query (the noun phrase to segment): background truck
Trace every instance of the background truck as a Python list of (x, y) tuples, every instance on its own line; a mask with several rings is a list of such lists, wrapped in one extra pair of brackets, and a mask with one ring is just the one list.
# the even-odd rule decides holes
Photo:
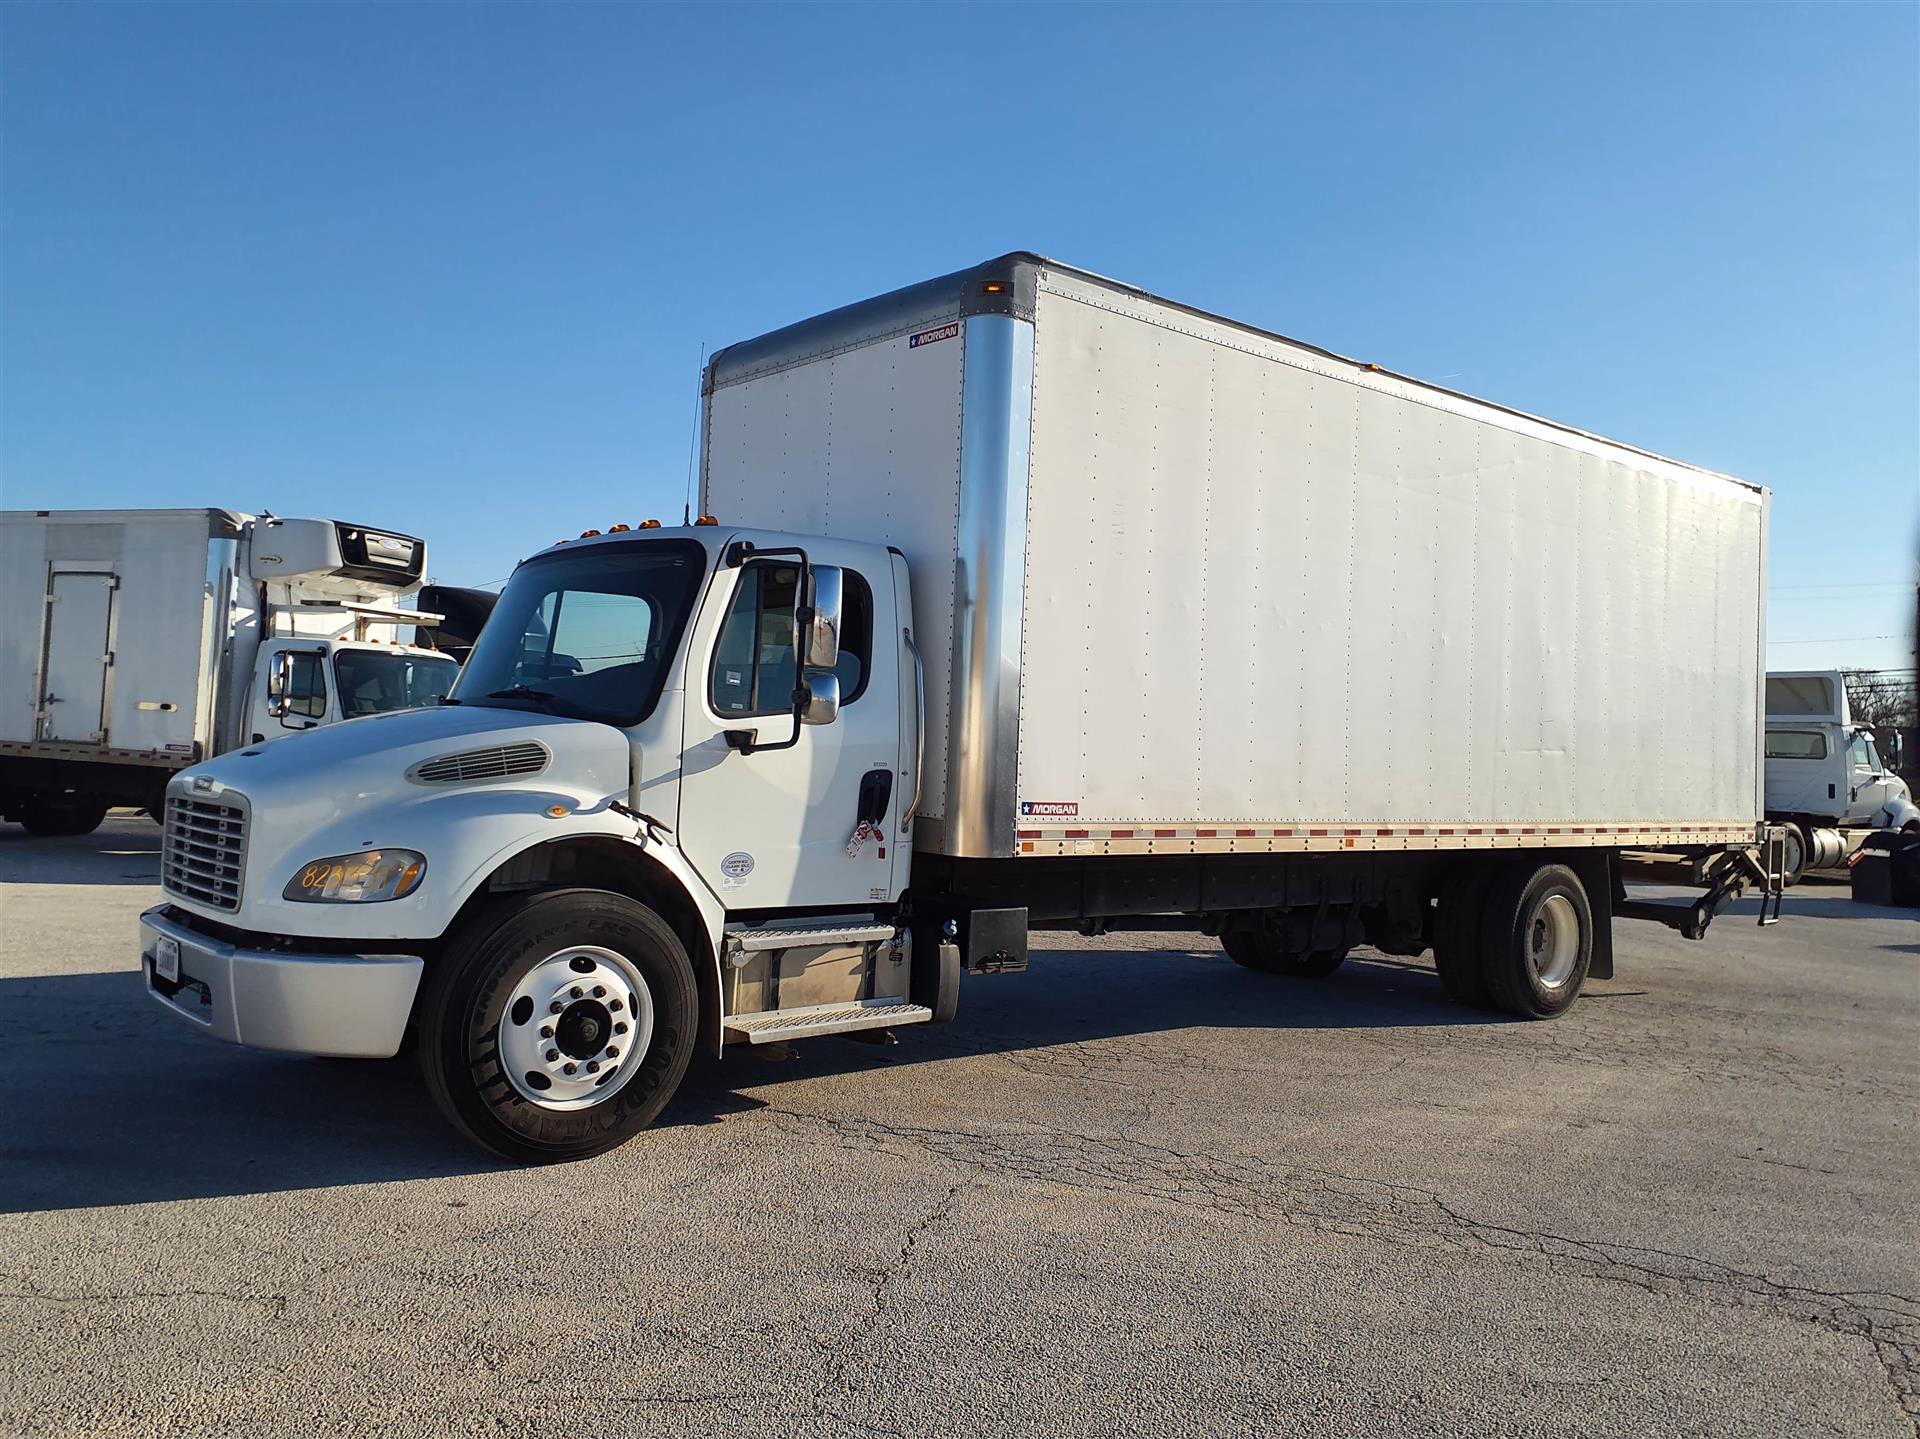
[[(1761, 488), (1395, 375), (1022, 253), (849, 307), (719, 352), (705, 371), (704, 517), (692, 527), (594, 530), (533, 556), (508, 580), (447, 704), (216, 759), (175, 780), (167, 797), (167, 903), (143, 917), (142, 950), (153, 996), (214, 1035), (274, 1050), (377, 1057), (415, 1037), (429, 1088), (453, 1123), (516, 1159), (570, 1158), (616, 1144), (659, 1113), (695, 1049), (946, 1021), (962, 975), (1024, 969), (1029, 925), (1202, 931), (1247, 969), (1310, 980), (1364, 941), (1399, 955), (1430, 949), (1454, 998), (1539, 1019), (1565, 1012), (1590, 974), (1611, 974), (1613, 917), (1660, 918), (1694, 937), (1745, 887), (1770, 885), (1758, 813), (1767, 493)], [(1693, 904), (1630, 900), (1624, 879), (1657, 871), (1698, 884)]]
[(1783, 871), (1787, 883), (1796, 882), (1806, 871), (1842, 866), (1875, 832), (1889, 830), (1920, 833), (1920, 812), (1905, 781), (1896, 772), (1903, 761), (1899, 731), (1890, 734), (1893, 753), (1883, 756), (1872, 730), (1853, 722), (1844, 675), (1838, 671), (1770, 672), (1766, 677), (1764, 805), (1766, 819), (1785, 827)]
[(38, 834), (78, 834), (94, 829), (111, 805), (159, 809), (166, 784), (176, 772), (237, 745), (261, 742), (343, 718), (434, 702), (448, 690), (458, 666), (448, 658), (374, 637), (371, 631), (422, 618), (394, 604), (420, 587), (427, 547), (416, 538), (330, 520), (257, 517), (219, 509), (6, 512), (0, 521), (0, 814)]

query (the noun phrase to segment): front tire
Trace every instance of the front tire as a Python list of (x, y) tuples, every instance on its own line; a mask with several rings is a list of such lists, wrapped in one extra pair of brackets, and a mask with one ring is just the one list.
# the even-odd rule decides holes
[(678, 1087), (695, 1048), (699, 1010), (691, 963), (676, 933), (656, 913), (623, 896), (595, 890), (564, 890), (512, 899), (465, 925), (430, 967), (420, 1018), (420, 1060), (429, 1090), (447, 1120), (478, 1144), (516, 1162), (547, 1163), (584, 1158), (616, 1147), (653, 1121)]
[(1482, 972), (1490, 999), (1499, 1008), (1523, 1018), (1546, 1019), (1565, 1013), (1579, 995), (1592, 961), (1594, 928), (1590, 903), (1578, 875), (1564, 864), (1534, 866), (1523, 862), (1496, 874), (1490, 884), (1481, 919)]
[(1262, 930), (1237, 929), (1228, 931), (1221, 936), (1222, 948), (1237, 964), (1254, 971), (1298, 978), (1324, 978), (1334, 973), (1348, 956), (1346, 950), (1290, 951), (1281, 948)]

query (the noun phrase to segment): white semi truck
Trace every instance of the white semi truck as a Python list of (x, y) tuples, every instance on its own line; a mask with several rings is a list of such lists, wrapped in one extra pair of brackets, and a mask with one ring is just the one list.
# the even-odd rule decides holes
[(1883, 757), (1872, 730), (1853, 721), (1842, 671), (1772, 671), (1765, 679), (1764, 817), (1782, 827), (1784, 838), (1784, 877), (1790, 885), (1808, 871), (1843, 866), (1874, 833), (1887, 830), (1920, 832), (1920, 812), (1905, 781), (1896, 772), (1903, 759), (1897, 730), (1889, 736), (1895, 752)]
[(458, 668), (452, 659), (375, 634), (424, 619), (395, 603), (420, 588), (427, 548), (418, 538), (325, 519), (283, 519), (218, 509), (5, 512), (0, 517), (0, 815), (42, 835), (86, 833), (114, 806), (150, 808), (158, 818), (167, 782), (179, 771), (241, 744), (260, 743), (340, 719), (433, 702), (446, 693)]
[[(270, 1049), (341, 1056), (391, 1056), (412, 1038), (437, 1104), (471, 1138), (517, 1160), (567, 1159), (618, 1144), (660, 1112), (696, 1050), (950, 1020), (962, 975), (1024, 969), (1029, 925), (1203, 931), (1249, 970), (1310, 981), (1362, 943), (1434, 959), (1454, 998), (1541, 1019), (1565, 1012), (1589, 976), (1611, 974), (1613, 917), (1659, 918), (1695, 937), (1744, 888), (1772, 889), (1760, 820), (1760, 717), (1767, 491), (1350, 360), (1019, 253), (822, 316), (717, 353), (705, 382), (704, 516), (696, 526), (592, 531), (530, 557), (508, 583), (446, 704), (231, 753), (176, 778), (167, 796), (167, 900), (141, 921), (145, 979), (158, 1003), (214, 1036)], [(1697, 902), (1667, 906), (1628, 899), (1623, 879), (1664, 871), (1698, 882)]]

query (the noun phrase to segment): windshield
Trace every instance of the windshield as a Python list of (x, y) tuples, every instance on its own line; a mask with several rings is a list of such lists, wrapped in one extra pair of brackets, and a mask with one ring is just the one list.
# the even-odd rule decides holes
[(464, 667), (453, 697), (461, 704), (519, 707), (622, 726), (636, 724), (653, 710), (708, 561), (704, 547), (689, 540), (649, 540), (554, 552), (524, 563), (508, 582)]
[(459, 668), (451, 659), (370, 650), (342, 649), (334, 654), (335, 679), (344, 719), (436, 704), (450, 690)]

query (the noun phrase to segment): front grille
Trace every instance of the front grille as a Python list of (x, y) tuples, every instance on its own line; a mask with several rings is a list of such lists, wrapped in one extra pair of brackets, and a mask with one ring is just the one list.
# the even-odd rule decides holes
[(237, 806), (170, 795), (166, 802), (162, 852), (164, 889), (178, 896), (222, 910), (238, 910), (244, 867), (247, 816), (245, 810)]
[(421, 783), (447, 783), (502, 778), (539, 773), (547, 767), (548, 754), (544, 746), (532, 741), (441, 756), (422, 762), (411, 771), (411, 778)]

